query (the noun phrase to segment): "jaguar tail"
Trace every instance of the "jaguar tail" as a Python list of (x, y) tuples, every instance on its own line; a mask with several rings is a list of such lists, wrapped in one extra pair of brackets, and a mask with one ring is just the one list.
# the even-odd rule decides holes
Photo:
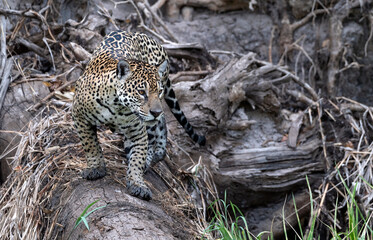
[(167, 90), (165, 94), (165, 100), (171, 111), (175, 117), (181, 125), (185, 130), (186, 132), (192, 139), (194, 141), (202, 146), (206, 144), (206, 140), (205, 136), (198, 135), (195, 131), (192, 126), (187, 119), (183, 112), (180, 108), (177, 98), (176, 98), (174, 90), (171, 88), (171, 84), (169, 78), (167, 81)]

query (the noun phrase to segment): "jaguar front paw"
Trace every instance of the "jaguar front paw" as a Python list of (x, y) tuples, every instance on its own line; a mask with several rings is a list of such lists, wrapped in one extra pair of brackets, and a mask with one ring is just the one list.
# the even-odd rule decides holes
[(148, 187), (143, 183), (137, 183), (133, 181), (127, 181), (127, 187), (128, 191), (131, 195), (142, 199), (147, 201), (152, 199), (152, 193)]
[(104, 177), (106, 174), (106, 167), (104, 166), (99, 166), (101, 167), (93, 168), (87, 168), (83, 170), (82, 175), (83, 178), (89, 180), (95, 180)]

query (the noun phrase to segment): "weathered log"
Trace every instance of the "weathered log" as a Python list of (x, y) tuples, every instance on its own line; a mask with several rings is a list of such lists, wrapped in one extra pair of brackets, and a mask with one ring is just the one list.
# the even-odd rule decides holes
[[(201, 132), (205, 132), (208, 146), (202, 150), (193, 146), (169, 114), (167, 116), (172, 139), (176, 139), (179, 148), (186, 149), (192, 159), (200, 159), (211, 168), (221, 199), (226, 195), (228, 200), (236, 204), (244, 211), (254, 210), (260, 218), (245, 218), (254, 234), (263, 231), (271, 231), (276, 236), (283, 235), (282, 219), (278, 216), (282, 209), (284, 200), (289, 193), (295, 192), (306, 187), (306, 175), (311, 185), (319, 183), (324, 173), (324, 165), (318, 128), (308, 126), (307, 130), (303, 129), (301, 125), (306, 125), (304, 118), (294, 120), (290, 115), (303, 115), (303, 113), (292, 113), (284, 100), (286, 91), (280, 91), (279, 86), (286, 88), (295, 85), (287, 82), (293, 79), (295, 83), (300, 81), (281, 67), (257, 60), (254, 53), (250, 53), (240, 58), (234, 58), (211, 75), (197, 81), (181, 82), (174, 84), (174, 88), (183, 109), (189, 119)], [(184, 152), (174, 147), (171, 157), (180, 167), (189, 164)], [(297, 222), (291, 200), (285, 213), (290, 216), (287, 223), (294, 226)], [(307, 204), (307, 194), (295, 194), (297, 207), (302, 207)], [(309, 213), (309, 206), (305, 206), (300, 213), (301, 218)], [(272, 78), (282, 79), (280, 83)], [(310, 107), (315, 107), (312, 100)], [(289, 138), (291, 144), (286, 143)]]
[[(61, 230), (61, 239), (78, 239), (153, 239), (165, 239), (169, 240), (176, 239), (194, 239), (193, 232), (189, 231), (185, 221), (178, 219), (178, 216), (165, 212), (160, 205), (164, 199), (159, 192), (164, 192), (167, 187), (163, 181), (153, 171), (146, 175), (146, 182), (150, 183), (153, 192), (157, 192), (157, 199), (149, 202), (140, 200), (127, 194), (123, 185), (109, 177), (95, 181), (87, 181), (79, 179), (67, 183), (68, 187), (54, 199), (57, 204), (52, 207), (57, 207), (60, 212), (56, 221), (60, 227), (56, 227), (54, 231), (45, 236), (47, 240), (58, 235), (57, 233)], [(85, 208), (95, 200), (101, 200), (88, 211), (90, 211), (98, 207), (103, 207), (87, 217), (91, 231), (87, 231), (86, 227), (83, 223), (74, 229), (75, 221), (82, 213)]]
[(218, 1), (210, 0), (176, 0), (172, 1), (168, 1), (167, 4), (167, 13), (168, 17), (172, 18), (176, 18), (179, 16), (181, 8), (184, 6), (203, 7), (207, 8), (210, 10), (220, 12), (232, 10), (236, 10), (246, 8), (250, 7), (249, 6), (248, 2), (243, 0), (228, 1), (224, 0), (216, 0)]
[[(295, 134), (292, 133), (292, 147), (287, 146), (285, 137), (292, 125), (291, 119), (286, 119), (279, 109), (286, 109), (287, 106), (281, 103), (283, 98), (278, 88), (271, 83), (272, 76), (280, 74), (276, 66), (262, 62), (256, 59), (252, 52), (239, 59), (235, 58), (219, 69), (212, 75), (198, 81), (176, 83), (174, 87), (183, 109), (194, 124), (206, 133), (208, 146), (203, 152), (195, 152), (191, 154), (195, 156), (200, 155), (213, 171), (215, 182), (222, 194), (227, 191), (229, 199), (245, 208), (259, 204), (273, 201), (301, 185), (305, 186), (305, 175), (318, 175), (324, 171), (320, 150), (321, 142), (317, 132), (313, 129)], [(181, 147), (189, 149), (190, 145), (183, 140), (185, 133), (174, 131), (177, 127), (172, 120), (170, 126), (172, 133), (171, 138), (176, 138)], [(299, 129), (302, 122), (297, 122)], [(180, 156), (178, 159), (184, 164)]]
[(206, 67), (207, 68), (215, 68), (216, 66), (216, 60), (212, 58), (212, 56), (207, 52), (206, 48), (203, 47), (196, 43), (188, 44), (177, 44), (173, 43), (175, 44), (164, 44), (162, 45), (166, 50), (169, 56), (178, 58), (187, 59), (192, 59), (196, 61), (197, 60), (201, 65)]

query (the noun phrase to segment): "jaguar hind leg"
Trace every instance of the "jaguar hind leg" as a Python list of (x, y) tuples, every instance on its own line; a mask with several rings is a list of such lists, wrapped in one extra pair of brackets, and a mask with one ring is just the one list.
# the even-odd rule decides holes
[(167, 135), (167, 131), (165, 118), (164, 115), (163, 115), (157, 124), (151, 127), (147, 127), (148, 139), (148, 149), (146, 165), (146, 170), (158, 162), (163, 159), (166, 153)]

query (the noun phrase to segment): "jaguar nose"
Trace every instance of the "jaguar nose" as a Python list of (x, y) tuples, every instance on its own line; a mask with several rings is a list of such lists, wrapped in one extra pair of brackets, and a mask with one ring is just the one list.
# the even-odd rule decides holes
[(157, 109), (155, 110), (150, 110), (150, 114), (154, 116), (156, 119), (162, 112), (162, 111)]

